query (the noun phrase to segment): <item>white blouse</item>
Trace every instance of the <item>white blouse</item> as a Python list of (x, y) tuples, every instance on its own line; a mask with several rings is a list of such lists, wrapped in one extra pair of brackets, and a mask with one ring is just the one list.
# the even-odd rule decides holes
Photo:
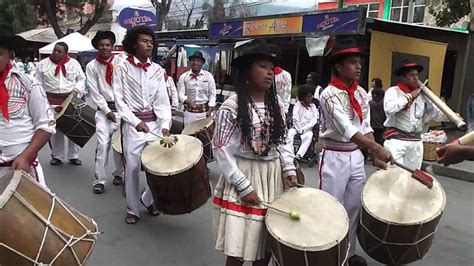
[(314, 103), (311, 103), (309, 107), (304, 106), (300, 100), (295, 105), (293, 109), (293, 113), (292, 117), (293, 121), (293, 126), (299, 134), (309, 131), (316, 125), (319, 120), (319, 112)]
[[(261, 156), (255, 155), (249, 145), (242, 143), (242, 133), (237, 122), (237, 95), (234, 95), (225, 101), (218, 111), (215, 117), (215, 129), (213, 139), (213, 154), (221, 171), (228, 182), (236, 186), (240, 196), (242, 197), (250, 193), (253, 189), (250, 182), (238, 167), (236, 163), (236, 157), (246, 158), (246, 159), (267, 161), (280, 159), (284, 177), (296, 175), (295, 167), (293, 162), (294, 158), (294, 150), (286, 149), (284, 144), (278, 145), (278, 147), (272, 147), (266, 156)], [(252, 110), (252, 123), (257, 130), (261, 127), (258, 115), (255, 110)], [(265, 106), (263, 102), (257, 102), (256, 107), (262, 114), (265, 110)]]

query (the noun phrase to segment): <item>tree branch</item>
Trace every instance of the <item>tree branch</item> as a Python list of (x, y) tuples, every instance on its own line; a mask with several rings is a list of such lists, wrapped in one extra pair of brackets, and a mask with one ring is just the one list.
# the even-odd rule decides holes
[(83, 26), (78, 32), (84, 35), (88, 32), (91, 27), (95, 25), (102, 16), (104, 12), (107, 5), (107, 0), (97, 0), (96, 2), (96, 6), (95, 10), (94, 15), (93, 17), (88, 19)]
[(50, 22), (56, 35), (59, 39), (65, 36), (65, 33), (62, 32), (58, 23), (57, 16), (56, 17), (57, 1), (55, 0), (43, 0), (45, 7), (48, 19)]

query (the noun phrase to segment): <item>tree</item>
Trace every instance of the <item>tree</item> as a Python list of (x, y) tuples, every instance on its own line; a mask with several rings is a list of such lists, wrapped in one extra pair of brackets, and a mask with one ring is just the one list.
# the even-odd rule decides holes
[(170, 10), (171, 4), (172, 4), (172, 0), (161, 0), (161, 3), (157, 0), (150, 0), (156, 10), (157, 24), (156, 29), (157, 31), (161, 31), (163, 26), (163, 23)]
[(436, 25), (443, 27), (448, 26), (459, 21), (459, 20), (463, 18), (471, 13), (471, 8), (469, 0), (443, 0), (441, 5), (438, 9), (430, 5), (429, 11), (435, 18)]
[[(46, 13), (48, 21), (51, 25), (57, 37), (60, 38), (64, 37), (67, 34), (62, 31), (58, 21), (58, 17), (67, 19), (67, 12), (79, 6), (82, 8), (81, 4), (82, 0), (39, 0), (38, 11), (38, 17), (41, 18)], [(88, 0), (87, 3), (95, 6), (95, 10), (92, 16), (88, 18), (86, 22), (82, 25), (78, 32), (82, 34), (86, 34), (91, 27), (96, 24), (103, 15), (107, 7), (107, 0)]]
[(37, 24), (35, 20), (30, 18), (35, 18), (35, 7), (30, 1), (26, 0), (18, 0), (14, 1), (0, 1), (0, 18), (2, 18), (2, 22), (5, 23), (11, 24), (15, 32), (20, 32), (28, 30), (35, 28)]

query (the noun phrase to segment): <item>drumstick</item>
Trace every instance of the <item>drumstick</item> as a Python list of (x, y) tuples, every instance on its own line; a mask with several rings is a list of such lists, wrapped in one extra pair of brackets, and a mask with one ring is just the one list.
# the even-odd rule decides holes
[(392, 160), (392, 164), (396, 165), (401, 168), (411, 173), (413, 178), (415, 179), (430, 189), (433, 187), (433, 178), (427, 173), (421, 170), (417, 169), (414, 170), (409, 168), (402, 164), (397, 162), (394, 160)]
[(154, 136), (155, 136), (160, 139), (160, 144), (168, 148), (170, 148), (175, 145), (178, 140), (179, 139), (175, 136), (166, 136), (164, 137), (157, 134), (151, 131), (146, 132), (150, 134), (151, 134)]
[(294, 211), (289, 212), (270, 205), (266, 203), (260, 202), (260, 204), (266, 207), (282, 213), (286, 214), (291, 218), (289, 219), (296, 220), (300, 220), (300, 214), (298, 212)]

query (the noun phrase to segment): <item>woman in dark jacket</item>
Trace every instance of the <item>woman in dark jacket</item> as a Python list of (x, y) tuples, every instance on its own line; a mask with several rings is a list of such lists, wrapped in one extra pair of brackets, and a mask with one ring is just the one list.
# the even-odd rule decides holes
[(374, 88), (372, 91), (372, 99), (369, 103), (370, 107), (371, 125), (374, 131), (373, 134), (376, 142), (383, 146), (384, 139), (383, 138), (383, 134), (385, 130), (384, 124), (386, 117), (384, 110), (384, 90), (381, 88)]

